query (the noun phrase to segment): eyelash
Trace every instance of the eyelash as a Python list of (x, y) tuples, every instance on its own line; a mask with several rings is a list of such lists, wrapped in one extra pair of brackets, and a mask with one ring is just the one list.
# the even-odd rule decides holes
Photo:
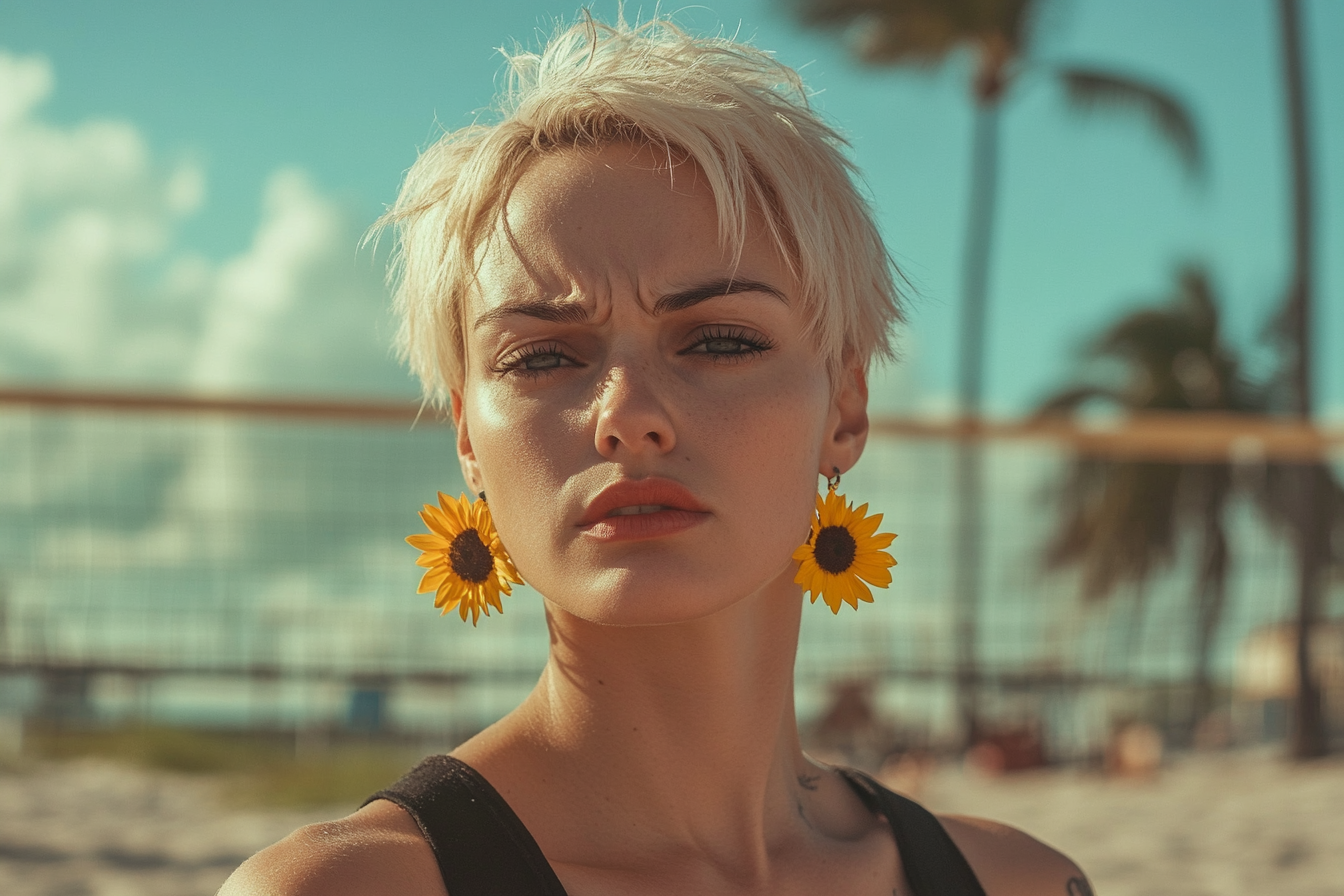
[[(732, 327), (712, 327), (702, 331), (692, 345), (678, 353), (682, 355), (703, 354), (710, 356), (715, 363), (739, 361), (746, 357), (758, 356), (774, 348), (775, 344), (772, 340), (742, 328)], [(561, 349), (558, 343), (551, 342), (522, 346), (502, 360), (495, 369), (495, 373), (536, 378), (549, 374), (564, 366), (579, 366), (579, 362)], [(715, 341), (737, 342), (744, 348), (740, 351), (724, 352), (695, 351), (699, 347)], [(529, 368), (525, 366), (529, 359), (548, 356), (559, 358), (561, 362), (549, 367)]]
[[(538, 343), (524, 346), (511, 353), (494, 369), (496, 373), (508, 375), (519, 375), (530, 378), (535, 378), (549, 374), (564, 366), (578, 366), (577, 360), (563, 352), (557, 343)], [(559, 363), (549, 367), (531, 368), (524, 366), (529, 359), (544, 356), (553, 356), (569, 364)]]
[[(725, 361), (734, 362), (744, 358), (758, 356), (774, 348), (776, 343), (766, 337), (738, 327), (711, 327), (702, 331), (692, 345), (678, 353), (683, 355), (692, 354), (705, 354), (711, 356), (716, 363)], [(728, 352), (696, 352), (697, 348), (716, 341), (726, 341), (739, 343), (744, 348), (740, 351)]]

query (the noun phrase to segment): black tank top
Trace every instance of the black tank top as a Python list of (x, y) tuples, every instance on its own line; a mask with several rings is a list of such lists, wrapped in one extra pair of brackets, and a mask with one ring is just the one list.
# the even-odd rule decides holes
[[(525, 826), (489, 782), (468, 765), (448, 755), (434, 755), (424, 760), (392, 787), (374, 794), (364, 804), (383, 798), (405, 809), (416, 821), (434, 852), (449, 896), (567, 896), (563, 886)], [(918, 804), (887, 789), (863, 772), (842, 768), (838, 770), (872, 813), (885, 817), (892, 831), (913, 896), (986, 896), (967, 861), (935, 816)]]

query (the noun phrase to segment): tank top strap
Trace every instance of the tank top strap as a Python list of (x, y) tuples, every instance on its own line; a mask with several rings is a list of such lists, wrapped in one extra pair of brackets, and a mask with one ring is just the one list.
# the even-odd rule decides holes
[(446, 754), (428, 757), (393, 785), (371, 796), (363, 805), (382, 798), (402, 807), (416, 821), (435, 855), (449, 896), (498, 896), (503, 893), (519, 896), (566, 896), (564, 888), (526, 827), (490, 783), (467, 764)]
[(892, 831), (906, 877), (914, 896), (986, 896), (983, 887), (958, 847), (935, 816), (921, 805), (884, 787), (869, 775), (853, 769), (837, 768), (871, 812), (885, 816)]

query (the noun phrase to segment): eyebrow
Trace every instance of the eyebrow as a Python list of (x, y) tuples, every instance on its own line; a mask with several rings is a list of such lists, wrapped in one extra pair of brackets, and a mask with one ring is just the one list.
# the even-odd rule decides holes
[[(663, 295), (655, 303), (651, 313), (655, 316), (687, 309), (710, 299), (741, 293), (756, 292), (767, 294), (787, 304), (784, 294), (767, 283), (747, 279), (719, 278), (706, 281), (683, 290)], [(582, 323), (589, 318), (589, 311), (578, 303), (570, 301), (540, 300), (522, 300), (503, 304), (480, 315), (474, 323), (474, 329), (513, 315), (520, 315), (558, 323)]]

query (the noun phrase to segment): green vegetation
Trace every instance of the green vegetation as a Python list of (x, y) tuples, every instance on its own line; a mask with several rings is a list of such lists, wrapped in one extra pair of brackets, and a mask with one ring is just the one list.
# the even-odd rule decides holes
[[(1210, 669), (1212, 650), (1226, 608), (1228, 575), (1234, 561), (1227, 520), (1229, 506), (1237, 495), (1248, 498), (1270, 528), (1298, 541), (1299, 561), (1303, 553), (1297, 524), (1303, 477), (1307, 477), (1316, 507), (1312, 536), (1321, 542), (1312, 555), (1314, 588), (1323, 588), (1324, 575), (1344, 572), (1344, 554), (1334, 533), (1344, 531), (1344, 489), (1327, 464), (1267, 460), (1251, 475), (1239, 475), (1232, 459), (1187, 462), (1080, 457), (1074, 459), (1054, 495), (1059, 517), (1043, 558), (1047, 569), (1078, 568), (1084, 599), (1101, 602), (1128, 585), (1141, 603), (1147, 581), (1173, 567), (1185, 544), (1194, 549), (1196, 560), (1192, 595), (1196, 619), (1191, 678), (1194, 693), (1187, 734), (1215, 707), (1215, 684)], [(1247, 378), (1237, 351), (1222, 338), (1220, 302), (1207, 273), (1195, 265), (1181, 270), (1166, 299), (1145, 305), (1113, 322), (1088, 345), (1079, 381), (1047, 399), (1038, 411), (1044, 415), (1071, 415), (1089, 405), (1130, 414), (1148, 413), (1269, 415), (1280, 409), (1282, 392), (1293, 392), (1282, 373), (1260, 384)]]
[(297, 808), (340, 805), (353, 810), (366, 797), (396, 780), (424, 754), (425, 750), (398, 744), (365, 741), (331, 744), (297, 755), (293, 735), (229, 732), (150, 726), (130, 726), (109, 728), (54, 728), (32, 727), (25, 733), (24, 754), (31, 759), (62, 760), (96, 757), (154, 770), (218, 777), (224, 799), (233, 805)]

